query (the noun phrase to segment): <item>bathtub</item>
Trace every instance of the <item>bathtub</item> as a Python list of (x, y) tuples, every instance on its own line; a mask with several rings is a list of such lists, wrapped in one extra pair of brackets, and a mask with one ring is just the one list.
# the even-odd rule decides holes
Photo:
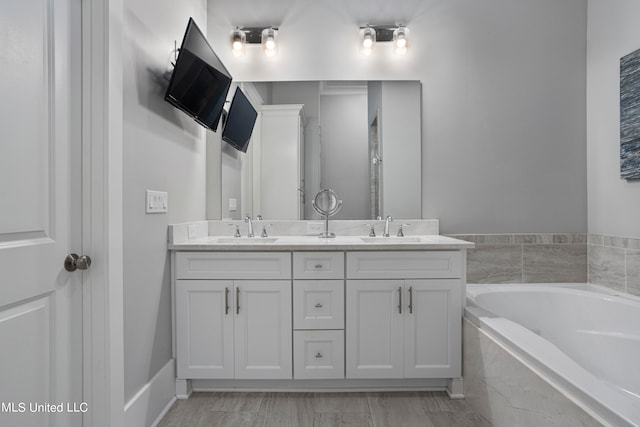
[(584, 284), (579, 285), (555, 284), (509, 285), (468, 285), (465, 317), (490, 336), (503, 345), (565, 395), (605, 425), (620, 426), (640, 426), (640, 298), (618, 293), (600, 286)]

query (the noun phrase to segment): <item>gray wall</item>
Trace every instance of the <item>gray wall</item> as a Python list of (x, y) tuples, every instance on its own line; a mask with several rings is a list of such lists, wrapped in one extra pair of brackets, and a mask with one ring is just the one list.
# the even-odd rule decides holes
[[(189, 16), (193, 16), (201, 27), (206, 30), (206, 2), (199, 0), (188, 0), (177, 3), (169, 0), (126, 0), (124, 4), (123, 76), (124, 92), (123, 166), (124, 276), (124, 368), (125, 402), (130, 399), (172, 358), (170, 274), (167, 246), (167, 224), (204, 219), (205, 213), (205, 160), (204, 129), (162, 99), (167, 83), (162, 76), (168, 65), (169, 54), (175, 40), (181, 41)], [(147, 189), (169, 192), (168, 214), (145, 214), (145, 193)], [(151, 414), (150, 424), (157, 414)]]
[[(255, 81), (303, 80), (419, 80), (422, 84), (422, 213), (424, 218), (439, 218), (443, 233), (581, 232), (587, 231), (586, 145), (586, 58), (587, 0), (488, 0), (481, 2), (473, 0), (410, 0), (400, 3), (358, 0), (347, 0), (337, 4), (332, 0), (290, 0), (257, 3), (251, 0), (209, 0), (210, 40), (214, 46), (228, 46), (228, 35), (233, 26), (272, 23), (280, 27), (280, 48), (278, 58), (266, 59), (257, 48), (250, 47), (244, 60), (235, 59), (229, 49), (221, 49), (222, 59), (236, 80)], [(390, 46), (378, 45), (374, 56), (362, 59), (357, 52), (357, 28), (361, 23), (405, 22), (411, 30), (410, 52), (405, 58), (393, 57)]]
[(633, 0), (623, 0), (612, 2), (604, 0), (589, 0), (589, 44), (587, 68), (588, 74), (587, 97), (588, 200), (589, 232), (594, 234), (640, 238), (640, 223), (638, 214), (640, 210), (640, 182), (628, 182), (620, 178), (619, 147), (620, 140), (619, 133), (619, 59), (640, 47), (640, 27), (637, 23), (637, 18), (640, 14), (640, 3)]
[(343, 202), (341, 210), (331, 218), (338, 219), (358, 219), (369, 218), (370, 208), (368, 153), (367, 112), (367, 94), (350, 94), (346, 95), (320, 95), (321, 130), (321, 187), (333, 189)]
[(396, 218), (421, 218), (421, 188), (422, 184), (421, 163), (420, 91), (420, 82), (392, 82), (386, 81), (381, 83), (382, 96), (381, 117), (382, 175), (383, 190), (382, 195), (382, 207), (383, 217), (390, 215)]
[(640, 295), (640, 222), (637, 217), (640, 210), (640, 182), (625, 181), (620, 178), (619, 147), (619, 93), (619, 59), (640, 47), (640, 28), (635, 21), (640, 12), (640, 3), (633, 0), (622, 0), (614, 2), (603, 0), (589, 0), (589, 43), (587, 67), (587, 124), (589, 247), (589, 282), (602, 284), (619, 291)]
[[(246, 215), (251, 213), (242, 205), (242, 192), (241, 185), (243, 154), (225, 142), (221, 141), (220, 137), (222, 128), (222, 122), (219, 126), (219, 131), (215, 133), (215, 142), (213, 141), (214, 135), (208, 138), (211, 145), (220, 147), (220, 181), (222, 184), (220, 189), (221, 195), (221, 219), (232, 219), (236, 220), (245, 218)], [(227, 96), (227, 100), (231, 102), (236, 90), (237, 84), (232, 83)], [(237, 207), (235, 211), (229, 211), (229, 201), (232, 197), (236, 200)], [(229, 110), (229, 103), (225, 109)]]

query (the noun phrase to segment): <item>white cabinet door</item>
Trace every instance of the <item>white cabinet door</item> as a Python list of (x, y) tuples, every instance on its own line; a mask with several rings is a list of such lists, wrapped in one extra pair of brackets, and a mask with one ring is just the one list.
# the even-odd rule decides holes
[(403, 314), (404, 308), (401, 303), (404, 280), (348, 280), (346, 287), (347, 306), (346, 325), (346, 378), (403, 378)]
[(176, 280), (177, 378), (201, 379), (208, 378), (230, 379), (234, 377), (233, 323), (234, 319), (233, 290), (233, 282), (218, 280)]
[(428, 280), (405, 280), (405, 294), (404, 341), (405, 345), (404, 362), (404, 378), (452, 378), (461, 376), (461, 290), (460, 281), (456, 279), (432, 279)]
[(292, 371), (291, 281), (247, 281), (234, 281), (235, 287), (235, 379), (292, 379)]

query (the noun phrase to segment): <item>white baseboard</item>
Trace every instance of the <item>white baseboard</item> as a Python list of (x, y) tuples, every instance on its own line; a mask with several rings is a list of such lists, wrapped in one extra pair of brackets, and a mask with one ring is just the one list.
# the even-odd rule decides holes
[(175, 401), (175, 380), (176, 376), (175, 367), (175, 360), (171, 359), (145, 386), (140, 389), (136, 395), (127, 402), (124, 408), (124, 427), (144, 427), (157, 425), (161, 419), (168, 411)]

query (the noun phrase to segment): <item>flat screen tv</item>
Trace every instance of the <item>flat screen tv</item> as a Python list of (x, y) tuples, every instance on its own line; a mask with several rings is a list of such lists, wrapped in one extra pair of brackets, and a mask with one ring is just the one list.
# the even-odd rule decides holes
[(216, 131), (232, 79), (230, 74), (215, 53), (193, 19), (190, 18), (165, 96), (165, 100), (189, 115), (206, 128)]
[(257, 112), (248, 99), (239, 87), (237, 87), (233, 97), (222, 133), (222, 139), (238, 150), (244, 152), (247, 150), (257, 116)]

